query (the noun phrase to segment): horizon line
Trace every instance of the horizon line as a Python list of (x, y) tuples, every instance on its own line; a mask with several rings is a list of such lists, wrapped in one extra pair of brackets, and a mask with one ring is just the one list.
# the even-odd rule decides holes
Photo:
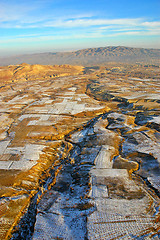
[(111, 45), (102, 47), (101, 46), (97, 47), (83, 48), (78, 48), (74, 50), (72, 48), (72, 50), (52, 51), (38, 52), (28, 53), (16, 54), (3, 56), (1, 57), (0, 55), (0, 59), (12, 57), (17, 57), (29, 55), (43, 54), (56, 53), (68, 53), (75, 52), (83, 50), (92, 49), (104, 48), (117, 47), (115, 48), (122, 47), (127, 48), (142, 49), (159, 50), (160, 50), (160, 48), (148, 47), (135, 47), (120, 45)]

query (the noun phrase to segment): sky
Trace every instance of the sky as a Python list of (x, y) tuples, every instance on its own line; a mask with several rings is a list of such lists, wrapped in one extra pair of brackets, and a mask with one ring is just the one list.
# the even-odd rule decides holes
[(0, 57), (12, 55), (47, 52), (72, 51), (85, 48), (113, 46), (141, 47), (148, 48), (160, 48), (160, 0), (81, 0), (0, 0)]

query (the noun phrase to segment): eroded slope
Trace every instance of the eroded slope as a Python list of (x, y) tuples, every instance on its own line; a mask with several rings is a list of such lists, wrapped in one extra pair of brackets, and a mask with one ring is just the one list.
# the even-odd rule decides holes
[(65, 238), (70, 239), (81, 239), (133, 239), (137, 237), (141, 239), (158, 239), (159, 223), (159, 174), (160, 154), (159, 140), (160, 136), (159, 129), (159, 93), (160, 89), (159, 80), (159, 68), (152, 66), (132, 66), (119, 64), (103, 67), (85, 68), (85, 74), (77, 76), (63, 76), (64, 73), (70, 75), (82, 73), (83, 67), (66, 67), (55, 67), (63, 70), (56, 78), (50, 72), (45, 73), (43, 66), (37, 68), (29, 65), (22, 65), (19, 69), (19, 75), (15, 71), (15, 66), (8, 67), (14, 69), (14, 75), (5, 80), (1, 89), (1, 104), (0, 161), (1, 175), (0, 180), (1, 188), (0, 192), (1, 196), (0, 210), (1, 218), (1, 238), (9, 238), (13, 233), (13, 239), (30, 239), (33, 233), (33, 239)]

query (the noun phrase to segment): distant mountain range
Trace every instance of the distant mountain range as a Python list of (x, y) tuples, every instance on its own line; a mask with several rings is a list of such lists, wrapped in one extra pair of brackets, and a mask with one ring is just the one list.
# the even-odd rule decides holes
[(152, 63), (160, 63), (160, 49), (155, 49), (135, 48), (118, 46), (116, 47), (111, 46), (109, 47), (90, 48), (71, 52), (59, 52), (51, 53), (53, 52), (46, 53), (28, 54), (10, 57), (0, 58), (0, 66), (25, 63), (32, 64), (55, 65), (55, 64), (60, 65), (64, 64), (81, 65), (87, 66), (94, 65), (104, 64), (108, 62), (116, 62), (133, 63), (137, 62)]

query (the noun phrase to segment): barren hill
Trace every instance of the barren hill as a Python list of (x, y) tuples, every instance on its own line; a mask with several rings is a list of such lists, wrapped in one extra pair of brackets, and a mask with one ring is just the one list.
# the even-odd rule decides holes
[(91, 48), (80, 50), (72, 52), (56, 52), (52, 53), (52, 52), (48, 53), (30, 54), (16, 56), (5, 58), (0, 58), (0, 65), (3, 66), (13, 64), (20, 64), (23, 62), (25, 62), (29, 64), (42, 64), (46, 65), (50, 64), (52, 65), (57, 64), (61, 65), (62, 64), (85, 65), (83, 66), (103, 64), (107, 62), (122, 62), (133, 63), (137, 62), (154, 63), (159, 63), (160, 61), (160, 49), (155, 49), (135, 48), (125, 47), (117, 46), (119, 47), (114, 47), (110, 46), (112, 47), (107, 47)]
[(37, 65), (39, 64), (32, 65), (24, 63), (23, 63), (19, 65), (11, 65), (7, 67), (0, 67), (0, 87), (7, 83), (10, 83), (16, 81), (24, 81), (42, 79), (48, 79), (56, 77), (73, 75), (77, 75), (83, 72), (84, 68), (85, 67), (80, 66), (60, 65), (52, 65), (54, 66), (48, 65)]

